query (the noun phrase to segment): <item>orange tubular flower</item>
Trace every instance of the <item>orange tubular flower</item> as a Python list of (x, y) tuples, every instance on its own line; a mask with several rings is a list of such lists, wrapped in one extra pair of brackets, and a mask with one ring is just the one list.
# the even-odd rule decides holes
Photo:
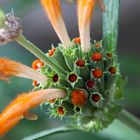
[(6, 133), (13, 127), (24, 117), (29, 118), (30, 120), (34, 119), (32, 120), (36, 119), (35, 115), (31, 115), (27, 112), (31, 109), (46, 101), (47, 101), (58, 98), (63, 98), (67, 95), (65, 91), (58, 89), (48, 89), (46, 90), (42, 90), (34, 92), (32, 92), (28, 94), (24, 94), (20, 95), (8, 105), (5, 109), (0, 115), (0, 136), (2, 136)]
[(4, 58), (0, 58), (0, 80), (8, 80), (8, 77), (13, 76), (21, 77), (31, 79), (36, 80), (41, 83), (46, 83), (47, 80), (46, 76), (43, 75), (37, 72), (31, 68), (22, 64), (18, 63), (14, 61), (9, 60)]
[(90, 50), (90, 23), (93, 10), (94, 6), (95, 6), (96, 0), (78, 0), (78, 19), (79, 29), (81, 41), (81, 46), (83, 51), (86, 52)]
[(61, 41), (64, 46), (65, 47), (69, 47), (70, 43), (70, 39), (67, 32), (65, 24), (63, 19), (62, 14), (60, 3), (60, 0), (41, 0), (42, 5), (45, 11), (46, 13), (47, 11), (48, 17), (49, 18), (54, 29)]
[(96, 3), (97, 2), (100, 7), (102, 11), (105, 11), (105, 7), (103, 1), (104, 0), (78, 0), (78, 19), (79, 29), (81, 41), (81, 46), (83, 51), (86, 52), (90, 50), (90, 23), (93, 10)]

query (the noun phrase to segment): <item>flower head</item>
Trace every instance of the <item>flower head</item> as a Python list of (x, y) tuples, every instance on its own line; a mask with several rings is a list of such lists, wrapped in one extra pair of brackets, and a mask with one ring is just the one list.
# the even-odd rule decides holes
[[(48, 16), (49, 19), (62, 44), (60, 44), (56, 47), (54, 47), (46, 53), (44, 53), (37, 47), (26, 39), (22, 34), (20, 19), (14, 16), (13, 12), (5, 16), (3, 23), (6, 26), (0, 30), (0, 44), (4, 44), (10, 41), (15, 40), (21, 45), (39, 58), (32, 63), (32, 68), (11, 60), (3, 58), (0, 58), (0, 80), (8, 80), (10, 76), (14, 76), (32, 79), (34, 88), (32, 93), (27, 94), (23, 94), (17, 97), (0, 115), (0, 127), (0, 136), (3, 135), (13, 127), (24, 117), (33, 120), (37, 118), (37, 116), (29, 113), (29, 110), (39, 105), (39, 104), (46, 105), (47, 103), (47, 112), (49, 112), (50, 116), (59, 117), (70, 117), (76, 121), (75, 126), (77, 128), (85, 130), (85, 129), (98, 131), (102, 129), (112, 122), (112, 121), (117, 115), (120, 109), (114, 94), (118, 87), (116, 79), (120, 78), (118, 67), (114, 67), (115, 61), (113, 58), (113, 52), (107, 52), (105, 44), (101, 41), (97, 42), (96, 41), (92, 42), (90, 38), (90, 23), (93, 11), (96, 3), (99, 3), (101, 9), (105, 9), (102, 0), (77, 0), (78, 10), (78, 21), (80, 38), (76, 38), (71, 41), (68, 35), (62, 15), (60, 0), (40, 0), (43, 7)], [(83, 119), (87, 120), (85, 125)], [(87, 125), (91, 122), (92, 125)]]

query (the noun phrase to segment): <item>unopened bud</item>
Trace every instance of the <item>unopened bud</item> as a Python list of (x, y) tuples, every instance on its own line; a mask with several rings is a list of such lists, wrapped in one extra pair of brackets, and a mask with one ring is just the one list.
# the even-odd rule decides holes
[(21, 22), (20, 18), (16, 17), (15, 17), (13, 12), (6, 14), (6, 18), (5, 23), (8, 29), (10, 35), (10, 39), (13, 40), (18, 37), (22, 30)]

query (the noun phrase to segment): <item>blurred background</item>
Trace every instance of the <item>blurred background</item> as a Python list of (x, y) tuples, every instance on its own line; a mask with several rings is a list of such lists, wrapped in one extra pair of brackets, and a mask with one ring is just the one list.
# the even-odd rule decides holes
[[(128, 77), (128, 83), (125, 89), (124, 94), (125, 99), (124, 102), (124, 106), (127, 110), (135, 115), (140, 118), (140, 54), (140, 47), (139, 43), (140, 35), (140, 0), (121, 0), (120, 26), (119, 33), (119, 37), (118, 52), (121, 69), (123, 75)], [(57, 45), (58, 42), (60, 42), (51, 25), (43, 11), (42, 7), (40, 5), (38, 0), (0, 0), (0, 6), (5, 12), (9, 12), (13, 7), (15, 14), (21, 18), (23, 22), (23, 27), (24, 35), (41, 49), (45, 52), (51, 47), (51, 44)], [(109, 127), (100, 134), (95, 134), (80, 132), (74, 132), (63, 134), (59, 134), (45, 138), (40, 139), (43, 140), (62, 140), (66, 139), (68, 140), (72, 139), (75, 140), (78, 138), (81, 140), (86, 140), (84, 139), (93, 140), (139, 140), (137, 134), (132, 133), (132, 130), (128, 129), (123, 125), (116, 121)], [(26, 136), (33, 134), (42, 130), (52, 128), (61, 125), (62, 121), (54, 119), (51, 119), (40, 111), (39, 107), (32, 112), (36, 112), (39, 116), (39, 121), (33, 121), (23, 120), (2, 139), (5, 140), (20, 140)], [(0, 80), (0, 111), (14, 98), (20, 93), (30, 91), (32, 88), (32, 81), (24, 79), (16, 78), (12, 78), (10, 85)], [(0, 48), (0, 57), (6, 57), (23, 63), (29, 66), (31, 66), (33, 60), (36, 59), (33, 55), (24, 49), (14, 42)], [(72, 38), (79, 36), (78, 33), (77, 19), (76, 8), (76, 3), (72, 4), (67, 3), (63, 1), (62, 4), (63, 12), (69, 35)], [(91, 25), (91, 33), (92, 39), (100, 40), (102, 37), (102, 14), (98, 7), (97, 7), (94, 14), (94, 19)]]

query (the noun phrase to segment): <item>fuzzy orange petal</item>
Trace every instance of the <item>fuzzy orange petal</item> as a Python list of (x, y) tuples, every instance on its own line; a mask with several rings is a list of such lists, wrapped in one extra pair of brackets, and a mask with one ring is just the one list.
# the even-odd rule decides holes
[(24, 116), (24, 113), (26, 117), (27, 116), (27, 112), (31, 109), (37, 106), (46, 101), (47, 101), (58, 98), (63, 98), (67, 95), (65, 91), (58, 89), (49, 89), (45, 90), (42, 90), (34, 92), (24, 94), (20, 95), (8, 105), (0, 115), (0, 136), (2, 136), (6, 133), (20, 121)]
[(90, 23), (92, 14), (96, 1), (97, 0), (78, 0), (78, 18), (79, 30), (81, 41), (81, 47), (84, 52), (86, 52), (90, 50)]
[(37, 72), (31, 68), (27, 66), (22, 64), (8, 59), (2, 58), (0, 58), (0, 79), (3, 80), (8, 80), (8, 77), (13, 76), (21, 77), (31, 79), (36, 80), (41, 83), (46, 83), (47, 79), (46, 76), (43, 75), (38, 72)]
[(61, 41), (64, 46), (65, 47), (69, 47), (70, 43), (70, 41), (66, 28), (62, 15), (61, 7), (60, 4), (60, 0), (40, 0), (43, 7), (48, 16), (48, 18), (49, 18), (54, 29)]

